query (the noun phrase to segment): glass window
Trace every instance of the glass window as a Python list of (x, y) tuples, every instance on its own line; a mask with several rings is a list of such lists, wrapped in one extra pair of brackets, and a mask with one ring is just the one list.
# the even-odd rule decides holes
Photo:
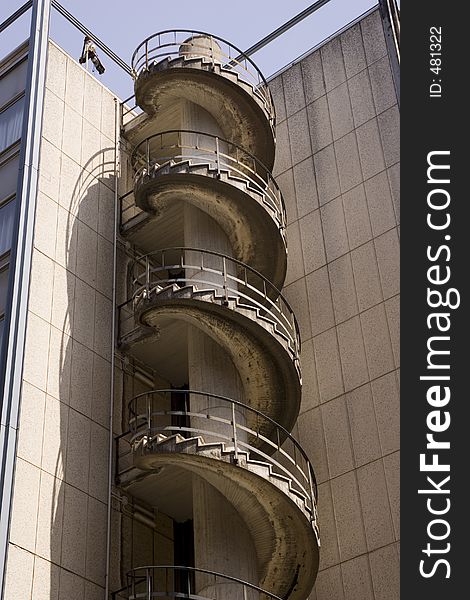
[(21, 138), (23, 118), (24, 96), (16, 102), (0, 113), (0, 152)]
[(0, 349), (1, 351), (3, 335), (4, 323), (4, 317), (0, 316)]
[(16, 193), (19, 168), (19, 156), (17, 155), (0, 166), (0, 203), (8, 197), (15, 193)]
[(0, 107), (5, 104), (25, 89), (27, 65), (27, 60), (24, 60), (8, 72), (0, 81)]
[(0, 207), (0, 257), (11, 248), (13, 229), (13, 223), (15, 216), (16, 201), (13, 199)]
[(6, 301), (8, 286), (9, 268), (5, 268), (0, 271), (0, 316), (3, 317), (5, 310)]

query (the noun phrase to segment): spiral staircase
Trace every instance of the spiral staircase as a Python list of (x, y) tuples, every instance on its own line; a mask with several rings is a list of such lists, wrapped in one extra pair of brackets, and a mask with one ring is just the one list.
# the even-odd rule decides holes
[[(194, 521), (195, 565), (139, 565), (128, 573), (120, 598), (212, 598), (234, 600), (266, 598), (305, 600), (313, 587), (318, 567), (319, 538), (317, 525), (315, 476), (308, 457), (291, 433), (299, 413), (301, 388), (300, 335), (294, 313), (280, 292), (286, 275), (286, 214), (281, 192), (271, 174), (275, 145), (275, 111), (267, 83), (253, 62), (225, 40), (200, 32), (176, 30), (157, 33), (140, 44), (132, 57), (136, 102), (144, 112), (124, 125), (123, 134), (132, 150), (133, 196), (139, 217), (121, 226), (121, 234), (136, 251), (128, 270), (128, 298), (119, 308), (119, 351), (155, 368), (170, 386), (146, 391), (132, 398), (128, 405), (128, 431), (118, 438), (117, 485), (126, 493), (166, 512), (176, 520), (190, 512)], [(217, 518), (209, 510), (216, 502), (227, 515), (235, 511), (250, 539), (250, 548), (241, 549), (242, 534), (219, 514)], [(185, 495), (193, 499), (186, 510)]]

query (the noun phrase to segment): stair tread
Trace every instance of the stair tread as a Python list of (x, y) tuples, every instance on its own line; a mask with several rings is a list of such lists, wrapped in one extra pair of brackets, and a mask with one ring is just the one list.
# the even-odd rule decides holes
[[(250, 458), (250, 453), (242, 450), (238, 450), (238, 457), (242, 456), (247, 460), (242, 468), (256, 473), (256, 469), (250, 469), (250, 467), (261, 467), (267, 471), (268, 475), (265, 479), (269, 480), (276, 488), (282, 488), (275, 483), (282, 483), (283, 487), (287, 486), (287, 493), (296, 497), (301, 503), (304, 510), (311, 514), (311, 510), (307, 503), (308, 498), (300, 491), (294, 488), (292, 484), (292, 479), (284, 475), (273, 472), (273, 465), (268, 462)], [(219, 449), (221, 457), (232, 457), (236, 454), (234, 448), (226, 448), (226, 442), (205, 442), (203, 436), (194, 436), (190, 438), (184, 438), (179, 434), (173, 434), (157, 442), (157, 446), (169, 445), (173, 441), (181, 450), (181, 446), (195, 447), (196, 453), (201, 454), (210, 449)]]
[[(199, 297), (205, 295), (211, 296), (213, 300), (217, 300), (218, 302), (225, 301), (225, 297), (217, 293), (213, 288), (197, 288), (196, 286), (190, 285), (179, 286), (178, 284), (169, 284), (157, 291), (157, 295), (163, 295), (170, 291), (179, 296), (181, 296), (190, 292), (192, 297)], [(289, 341), (287, 337), (283, 332), (279, 330), (275, 321), (266, 315), (262, 315), (261, 313), (264, 309), (256, 306), (252, 306), (244, 302), (240, 297), (232, 296), (228, 296), (227, 301), (236, 304), (238, 309), (243, 313), (243, 311), (248, 311), (256, 314), (257, 319), (262, 321), (270, 326), (270, 331), (283, 338), (289, 346)], [(160, 286), (158, 283), (155, 289)]]

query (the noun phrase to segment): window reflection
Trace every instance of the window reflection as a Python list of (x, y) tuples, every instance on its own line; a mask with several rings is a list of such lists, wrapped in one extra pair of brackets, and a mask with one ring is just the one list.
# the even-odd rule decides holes
[(8, 278), (9, 272), (8, 267), (0, 270), (0, 318), (4, 318), (3, 317), (5, 310), (6, 298), (8, 286)]
[(16, 205), (15, 198), (0, 207), (0, 257), (11, 248), (13, 229), (13, 224), (15, 216), (15, 209)]
[(0, 351), (2, 347), (3, 334), (4, 324), (4, 317), (2, 316), (0, 316)]
[(18, 100), (0, 113), (0, 153), (21, 138), (23, 120), (24, 96)]

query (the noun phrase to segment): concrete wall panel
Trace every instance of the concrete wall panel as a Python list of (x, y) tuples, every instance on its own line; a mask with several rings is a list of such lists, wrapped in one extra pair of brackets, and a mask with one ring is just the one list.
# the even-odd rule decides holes
[[(297, 431), (314, 465), (320, 486), (318, 510), (322, 541), (320, 571), (311, 600), (398, 599), (398, 560), (397, 556), (399, 479), (399, 409), (397, 375), (399, 360), (399, 169), (398, 110), (379, 12), (375, 11), (277, 77), (271, 84), (276, 105), (281, 105), (287, 97), (297, 112), (282, 121), (282, 134), (277, 144), (280, 155), (286, 154), (285, 141), (288, 136), (292, 161), (278, 160), (275, 173), (288, 192), (288, 243), (291, 253), (287, 294), (291, 293), (300, 321), (303, 341), (302, 358), (304, 389)], [(306, 144), (297, 127), (292, 127), (293, 118), (306, 110), (309, 125), (311, 157), (297, 151)], [(310, 323), (306, 323), (299, 292), (306, 282)], [(297, 93), (301, 72), (304, 94)], [(292, 177), (295, 182), (295, 196), (291, 190)], [(313, 159), (313, 173), (306, 167)]]
[(49, 48), (43, 133), (40, 162), (39, 185), (25, 357), (22, 407), (19, 426), (19, 439), (8, 569), (6, 598), (66, 600), (102, 597), (104, 584), (109, 423), (109, 398), (111, 335), (110, 277), (112, 272), (113, 190), (114, 164), (107, 161), (106, 149), (114, 144), (115, 103), (112, 95), (96, 80), (51, 42)]

